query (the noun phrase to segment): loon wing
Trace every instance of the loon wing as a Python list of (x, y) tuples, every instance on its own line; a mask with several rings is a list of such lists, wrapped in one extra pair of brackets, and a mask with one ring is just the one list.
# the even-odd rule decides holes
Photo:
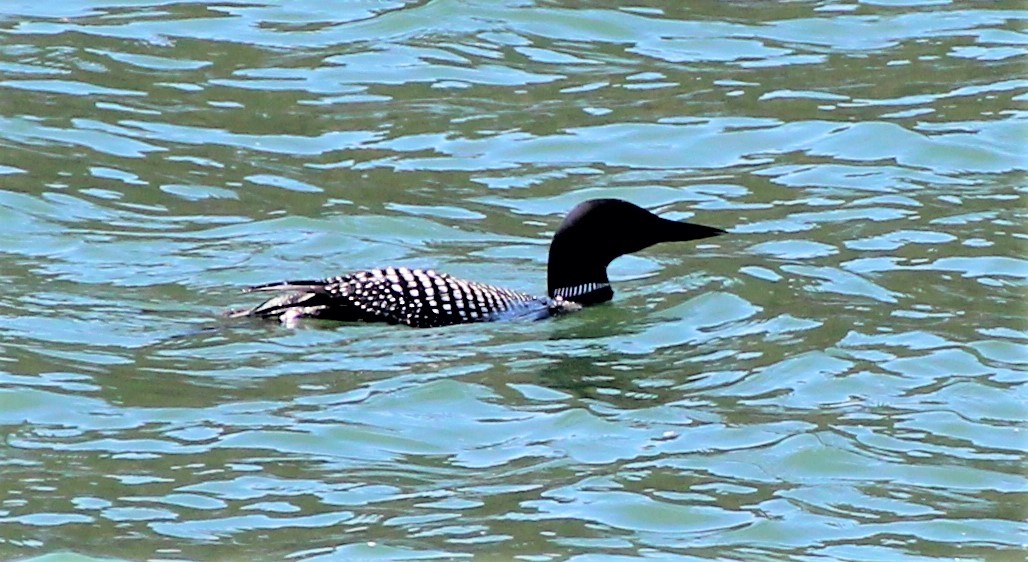
[(264, 318), (277, 318), (285, 322), (305, 317), (347, 321), (381, 321), (419, 327), (427, 327), (502, 319), (510, 312), (515, 317), (525, 313), (527, 307), (547, 311), (549, 299), (539, 299), (519, 292), (464, 280), (430, 270), (399, 268), (382, 268), (321, 280), (296, 280), (253, 286), (246, 292), (284, 292), (251, 309), (227, 312), (230, 317), (250, 316)]

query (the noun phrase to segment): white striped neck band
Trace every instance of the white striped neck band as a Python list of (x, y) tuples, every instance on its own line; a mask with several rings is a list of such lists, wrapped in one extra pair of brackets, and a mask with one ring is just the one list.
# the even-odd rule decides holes
[(610, 287), (610, 283), (588, 283), (569, 287), (562, 287), (554, 291), (554, 295), (562, 297), (566, 299), (572, 299), (592, 292)]

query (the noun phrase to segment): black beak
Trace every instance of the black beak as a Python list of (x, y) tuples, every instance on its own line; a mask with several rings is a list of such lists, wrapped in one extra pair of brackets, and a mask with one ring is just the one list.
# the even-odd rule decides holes
[(663, 236), (662, 241), (687, 241), (703, 239), (726, 234), (726, 231), (718, 228), (689, 223), (675, 221), (664, 219), (662, 223)]

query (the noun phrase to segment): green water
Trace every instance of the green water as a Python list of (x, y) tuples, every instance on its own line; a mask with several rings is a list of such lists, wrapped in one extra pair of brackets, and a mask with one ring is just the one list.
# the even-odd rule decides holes
[[(635, 559), (798, 560), (1023, 560), (1026, 532), (1025, 255), (1025, 17), (1021, 2), (591, 2), (551, 1), (151, 2), (13, 2), (0, 7), (0, 560), (188, 560), (517, 559), (525, 561)], [(379, 325), (304, 324), (296, 328), (218, 318), (221, 311), (258, 302), (241, 287), (288, 278), (315, 278), (384, 265), (423, 267), (535, 294), (545, 292), (546, 244), (567, 209), (593, 196), (626, 198), (669, 217), (724, 228), (731, 234), (697, 243), (661, 245), (613, 263), (614, 302), (552, 321), (413, 330)]]

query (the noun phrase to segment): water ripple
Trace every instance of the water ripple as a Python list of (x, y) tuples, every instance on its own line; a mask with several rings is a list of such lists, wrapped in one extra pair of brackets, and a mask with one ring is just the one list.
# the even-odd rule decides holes
[[(852, 4), (744, 3), (642, 5), (460, 1), (316, 3), (100, 3), (84, 0), (0, 7), (0, 225), (0, 430), (3, 434), (0, 559), (289, 559), (295, 560), (512, 558), (539, 560), (662, 557), (765, 559), (1005, 559), (1023, 552), (1025, 378), (1024, 139), (1023, 7), (1010, 1), (971, 6), (927, 1)], [(218, 312), (252, 302), (239, 287), (286, 278), (310, 278), (390, 264), (432, 268), (536, 294), (544, 293), (548, 241), (567, 208), (597, 196), (630, 199), (667, 217), (723, 227), (730, 234), (693, 244), (663, 244), (611, 264), (615, 302), (547, 322), (415, 330), (312, 322), (295, 328), (220, 319)]]

